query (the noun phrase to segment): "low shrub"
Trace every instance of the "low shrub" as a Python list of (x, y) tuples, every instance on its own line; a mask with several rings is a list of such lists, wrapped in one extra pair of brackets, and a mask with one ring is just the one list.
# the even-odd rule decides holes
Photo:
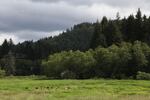
[(61, 73), (61, 78), (64, 79), (75, 79), (76, 77), (75, 73), (74, 73), (71, 71), (67, 70)]
[(150, 73), (141, 72), (139, 71), (136, 76), (136, 79), (141, 80), (150, 80)]

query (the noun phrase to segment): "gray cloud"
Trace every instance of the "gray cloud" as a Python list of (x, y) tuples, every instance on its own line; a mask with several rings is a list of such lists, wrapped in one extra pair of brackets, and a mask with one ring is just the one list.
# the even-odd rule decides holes
[(26, 40), (27, 39), (31, 39), (36, 40), (44, 36), (48, 36), (52, 35), (57, 34), (61, 31), (66, 30), (64, 29), (69, 28), (75, 24), (82, 22), (88, 21), (91, 22), (96, 21), (97, 18), (101, 19), (100, 18), (105, 15), (109, 17), (110, 18), (114, 18), (116, 13), (116, 12), (120, 12), (122, 16), (126, 16), (131, 13), (135, 13), (138, 7), (139, 8), (140, 7), (146, 14), (150, 14), (149, 10), (150, 2), (149, 0), (1, 0), (0, 3), (0, 39), (11, 36), (12, 37), (18, 41)]
[(99, 3), (100, 4), (105, 4), (110, 6), (121, 7), (137, 6), (144, 6), (141, 4), (146, 4), (150, 2), (149, 0), (32, 0), (30, 1), (37, 2), (42, 2), (49, 3), (47, 2), (52, 3), (65, 2), (75, 5), (90, 5)]

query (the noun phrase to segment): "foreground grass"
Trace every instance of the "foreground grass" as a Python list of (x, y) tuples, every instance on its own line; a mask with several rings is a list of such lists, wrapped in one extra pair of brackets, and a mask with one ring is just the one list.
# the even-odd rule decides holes
[(9, 78), (7, 79), (0, 79), (0, 100), (150, 100), (150, 81), (145, 81), (127, 80), (42, 80), (23, 78), (25, 79), (17, 78)]

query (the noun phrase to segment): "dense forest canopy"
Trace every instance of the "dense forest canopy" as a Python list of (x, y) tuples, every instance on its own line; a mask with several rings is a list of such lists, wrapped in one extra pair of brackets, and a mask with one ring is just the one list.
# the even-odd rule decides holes
[(98, 21), (94, 23), (83, 23), (76, 25), (70, 29), (68, 29), (60, 35), (53, 37), (49, 37), (41, 39), (35, 42), (31, 41), (26, 41), (22, 43), (14, 44), (12, 40), (5, 40), (0, 47), (0, 67), (6, 71), (7, 75), (33, 75), (31, 74), (39, 75), (43, 74), (52, 77), (58, 78), (62, 78), (70, 76), (72, 78), (82, 78), (103, 77), (110, 78), (135, 77), (138, 71), (148, 72), (149, 74), (150, 52), (150, 17), (142, 14), (139, 8), (135, 16), (132, 14), (127, 17), (121, 19), (119, 13), (117, 13), (116, 19), (111, 20), (104, 16), (101, 21)]

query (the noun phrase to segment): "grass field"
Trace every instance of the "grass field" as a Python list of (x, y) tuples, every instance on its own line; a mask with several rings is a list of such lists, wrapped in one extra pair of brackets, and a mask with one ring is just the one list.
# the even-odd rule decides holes
[(146, 81), (126, 80), (43, 80), (23, 78), (7, 78), (5, 79), (0, 79), (0, 100), (150, 100), (150, 81)]

